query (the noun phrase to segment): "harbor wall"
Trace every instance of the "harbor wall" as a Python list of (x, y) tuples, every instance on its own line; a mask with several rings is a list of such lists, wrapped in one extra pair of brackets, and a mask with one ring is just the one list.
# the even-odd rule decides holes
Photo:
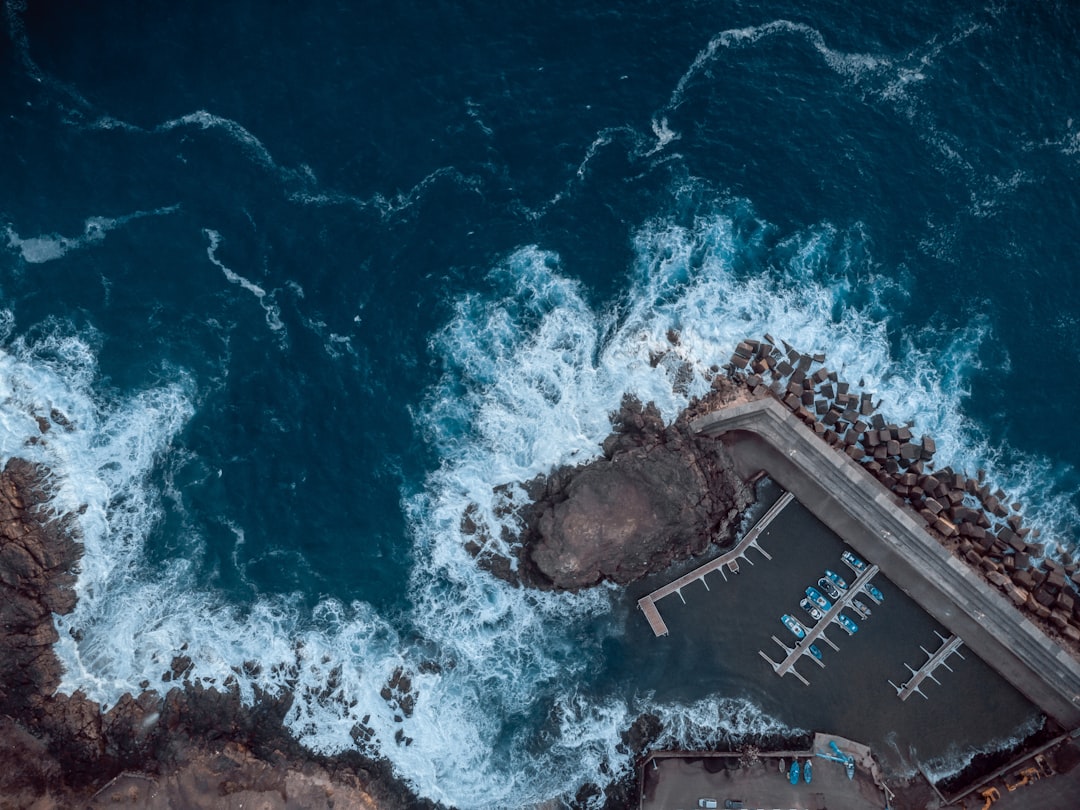
[(913, 510), (854, 459), (854, 454), (834, 446), (774, 397), (757, 392), (759, 397), (698, 416), (690, 421), (693, 431), (722, 439), (746, 473), (764, 469), (845, 542), (880, 567), (882, 572), (946, 629), (962, 638), (968, 647), (1051, 718), (1068, 728), (1080, 727), (1080, 662), (1019, 610), (1011, 599), (930, 534), (926, 517)]

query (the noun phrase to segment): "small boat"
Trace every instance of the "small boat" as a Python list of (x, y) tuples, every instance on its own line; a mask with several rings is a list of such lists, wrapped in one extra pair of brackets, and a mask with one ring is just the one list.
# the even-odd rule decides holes
[(740, 567), (737, 559), (732, 559), (726, 563), (727, 567), (730, 572), (734, 574), (738, 574), (740, 570)]
[(800, 766), (796, 758), (791, 764), (789, 772), (789, 780), (791, 785), (798, 785), (800, 774)]
[(820, 621), (824, 617), (824, 613), (807, 598), (804, 597), (800, 602), (800, 606), (816, 621)]
[(849, 758), (845, 765), (847, 777), (849, 780), (853, 780), (855, 772), (855, 764), (854, 760)]
[(803, 777), (806, 784), (810, 784), (812, 780), (812, 764), (811, 759), (808, 758), (803, 765)]
[(834, 621), (840, 625), (849, 635), (855, 635), (853, 634), (859, 630), (857, 624), (843, 613), (839, 613), (835, 618)]
[(784, 614), (781, 619), (784, 625), (799, 639), (805, 638), (806, 634), (806, 628), (795, 618), (788, 614)]
[(851, 600), (851, 605), (858, 613), (861, 619), (865, 620), (867, 618), (871, 615), (871, 609), (859, 599), (856, 598)]
[(811, 586), (806, 588), (805, 592), (807, 597), (820, 608), (824, 611), (829, 611), (832, 607), (832, 603), (827, 599), (815, 588)]
[(847, 590), (847, 584), (845, 580), (833, 571), (827, 569), (825, 572), (827, 578), (841, 591)]
[(879, 602), (883, 601), (884, 596), (880, 590), (870, 583), (866, 583), (863, 587), (863, 590), (872, 598)]
[(851, 566), (851, 567), (860, 572), (866, 570), (867, 566), (865, 562), (849, 551), (844, 551), (842, 555), (842, 559)]
[(818, 580), (818, 584), (825, 593), (832, 599), (839, 599), (840, 593), (834, 584), (828, 579), (823, 577)]
[(786, 758), (781, 758), (779, 761), (779, 770), (781, 774), (787, 774), (787, 765)]
[(809, 651), (817, 660), (822, 661), (822, 654), (819, 648), (815, 644), (811, 644), (808, 648)]

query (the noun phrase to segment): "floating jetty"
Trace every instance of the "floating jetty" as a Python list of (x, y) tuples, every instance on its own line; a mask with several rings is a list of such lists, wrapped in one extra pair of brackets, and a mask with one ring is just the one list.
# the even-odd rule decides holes
[(753, 561), (746, 555), (750, 548), (754, 548), (769, 561), (773, 558), (757, 543), (760, 535), (794, 498), (793, 494), (785, 492), (757, 523), (731, 550), (698, 567), (668, 584), (639, 599), (638, 606), (644, 614), (655, 636), (667, 635), (669, 631), (658, 610), (655, 602), (676, 592), (685, 604), (681, 591), (684, 587), (699, 580), (708, 590), (708, 584), (705, 579), (706, 575), (718, 570), (727, 582), (726, 568), (733, 573), (738, 573), (739, 569), (738, 559), (742, 558), (752, 565)]
[(840, 596), (820, 621), (813, 626), (794, 648), (789, 648), (773, 635), (773, 639), (784, 648), (787, 654), (781, 663), (774, 661), (763, 651), (759, 650), (759, 654), (770, 664), (776, 673), (782, 677), (790, 673), (808, 686), (809, 682), (795, 669), (795, 665), (804, 655), (824, 668), (825, 664), (809, 653), (809, 648), (819, 637), (835, 650), (839, 648), (824, 635), (825, 630), (859, 593), (862, 586), (870, 582), (879, 571), (878, 565), (871, 565), (859, 576), (848, 590), (841, 592)]
[(942, 643), (933, 654), (920, 645), (921, 650), (928, 656), (928, 660), (917, 670), (905, 663), (906, 667), (912, 675), (911, 679), (899, 687), (890, 680), (889, 682), (896, 690), (897, 694), (902, 701), (906, 701), (911, 695), (916, 692), (926, 699), (926, 694), (921, 691), (921, 684), (927, 677), (940, 685), (939, 681), (934, 677), (933, 672), (940, 666), (952, 672), (945, 660), (954, 654), (964, 660), (964, 656), (958, 650), (964, 644), (958, 636), (945, 637), (935, 631)]

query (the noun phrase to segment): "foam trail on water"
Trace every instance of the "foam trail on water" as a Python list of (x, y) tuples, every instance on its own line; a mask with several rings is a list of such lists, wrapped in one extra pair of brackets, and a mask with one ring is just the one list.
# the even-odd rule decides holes
[(284, 325), (280, 317), (280, 309), (274, 300), (274, 292), (268, 296), (263, 288), (235, 272), (223, 263), (217, 256), (217, 251), (222, 241), (221, 233), (211, 229), (204, 229), (203, 233), (208, 239), (207, 255), (210, 261), (222, 271), (228, 281), (251, 293), (257, 300), (260, 306), (264, 310), (267, 324), (273, 332), (284, 332)]
[(139, 218), (171, 214), (180, 209), (179, 204), (147, 211), (140, 211), (114, 218), (96, 216), (85, 219), (83, 232), (80, 236), (70, 237), (55, 234), (21, 237), (10, 224), (6, 227), (7, 246), (19, 252), (23, 260), (29, 264), (41, 264), (62, 258), (71, 251), (89, 247), (103, 241), (109, 232)]

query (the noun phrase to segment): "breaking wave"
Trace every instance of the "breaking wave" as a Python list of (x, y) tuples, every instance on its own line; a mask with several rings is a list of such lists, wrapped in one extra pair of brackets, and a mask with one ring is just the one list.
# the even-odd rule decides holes
[[(624, 392), (655, 402), (668, 420), (708, 385), (739, 339), (768, 332), (808, 351), (825, 351), (829, 366), (883, 399), (882, 410), (937, 437), (940, 457), (1001, 472), (962, 408), (988, 326), (974, 323), (964, 334), (896, 331), (886, 312), (906, 301), (900, 286), (876, 272), (861, 231), (824, 224), (789, 236), (779, 234), (741, 201), (681, 218), (659, 217), (638, 229), (625, 297), (600, 307), (590, 303), (583, 285), (561, 271), (560, 257), (533, 245), (516, 250), (489, 272), (483, 290), (457, 299), (451, 319), (431, 337), (430, 350), (443, 363), (443, 377), (414, 411), (415, 421), (442, 460), (417, 494), (402, 497), (413, 541), (412, 606), (405, 617), (382, 616), (362, 601), (325, 600), (306, 610), (299, 595), (258, 599), (242, 608), (198, 581), (201, 540), (190, 536), (184, 557), (158, 560), (151, 551), (164, 514), (170, 473), (189, 461), (175, 443), (196, 411), (199, 391), (182, 369), (168, 369), (169, 383), (128, 394), (107, 390), (96, 369), (94, 335), (76, 335), (55, 324), (35, 341), (13, 337), (10, 317), (2, 363), (5, 383), (1, 447), (6, 456), (25, 455), (53, 469), (54, 509), (76, 515), (86, 545), (75, 612), (59, 621), (66, 690), (82, 689), (107, 704), (145, 682), (157, 687), (177, 655), (191, 658), (189, 678), (211, 686), (234, 683), (249, 700), (254, 688), (292, 689), (297, 698), (286, 722), (305, 745), (327, 753), (359, 746), (384, 754), (422, 796), (472, 808), (518, 805), (571, 794), (583, 783), (627, 776), (633, 763), (619, 736), (642, 711), (661, 716), (666, 744), (683, 747), (795, 732), (747, 701), (721, 695), (689, 705), (656, 704), (646, 695), (588, 694), (589, 672), (602, 657), (602, 635), (623, 632), (612, 588), (561, 596), (518, 589), (485, 574), (465, 550), (460, 518), (471, 504), (494, 552), (518, 529), (493, 488), (515, 485), (555, 466), (594, 458)], [(1001, 483), (1037, 503), (1035, 468), (1002, 474)], [(408, 710), (382, 693), (399, 670), (408, 674), (412, 699)], [(50, 415), (55, 424), (37, 444), (25, 443), (40, 432), (34, 415)]]

